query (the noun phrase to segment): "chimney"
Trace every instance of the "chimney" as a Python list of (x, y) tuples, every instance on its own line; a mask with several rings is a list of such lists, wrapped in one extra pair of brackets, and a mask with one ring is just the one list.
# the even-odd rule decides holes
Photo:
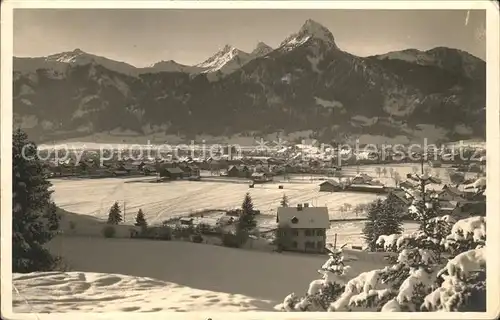
[(297, 204), (297, 210), (300, 211), (302, 210), (302, 204), (298, 203), (300, 204)]
[(309, 203), (305, 203), (303, 204), (304, 208), (305, 208), (309, 207)]

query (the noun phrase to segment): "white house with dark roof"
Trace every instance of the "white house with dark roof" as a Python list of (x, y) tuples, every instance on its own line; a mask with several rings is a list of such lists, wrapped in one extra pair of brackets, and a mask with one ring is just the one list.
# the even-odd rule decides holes
[(288, 239), (283, 245), (283, 250), (321, 253), (325, 251), (326, 237), (326, 230), (330, 228), (329, 214), (327, 207), (312, 207), (307, 204), (300, 204), (295, 207), (279, 207), (277, 211), (277, 217), (278, 231), (281, 237)]

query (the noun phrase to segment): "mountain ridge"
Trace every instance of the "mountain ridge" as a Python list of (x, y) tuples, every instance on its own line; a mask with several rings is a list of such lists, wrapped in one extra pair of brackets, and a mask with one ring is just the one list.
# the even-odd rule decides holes
[[(361, 135), (412, 136), (419, 132), (428, 132), (431, 126), (441, 140), (455, 140), (459, 138), (485, 137), (485, 62), (463, 51), (440, 47), (425, 51), (413, 49), (366, 57), (359, 57), (339, 49), (331, 32), (317, 22), (308, 19), (297, 32), (292, 33), (275, 49), (259, 43), (252, 52), (248, 53), (227, 45), (202, 63), (194, 66), (201, 69), (189, 72), (173, 60), (164, 62), (171, 70), (132, 75), (109, 69), (94, 58), (91, 63), (66, 64), (66, 68), (55, 70), (50, 68), (27, 72), (14, 68), (14, 110), (18, 122), (27, 127), (43, 139), (110, 131), (119, 128), (144, 135), (156, 130), (168, 134), (179, 134), (188, 137), (201, 134), (217, 135), (287, 133), (310, 130), (311, 137), (329, 140), (345, 135)], [(255, 54), (260, 45), (262, 51)], [(58, 67), (64, 62), (56, 61)]]

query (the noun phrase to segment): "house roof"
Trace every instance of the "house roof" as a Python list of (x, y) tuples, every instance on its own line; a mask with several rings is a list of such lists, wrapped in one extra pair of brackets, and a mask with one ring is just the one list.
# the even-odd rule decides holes
[(380, 185), (364, 184), (350, 184), (349, 188), (350, 187), (355, 188), (374, 189), (384, 189), (385, 187), (384, 185)]
[(445, 185), (442, 189), (440, 193), (438, 194), (441, 194), (445, 192), (451, 193), (453, 195), (463, 197), (463, 192), (462, 192), (458, 189), (454, 187), (451, 187), (447, 185)]
[(265, 172), (255, 172), (250, 176), (255, 177), (260, 177), (269, 176), (269, 173)]
[(340, 186), (340, 183), (334, 180), (330, 180), (332, 179), (328, 180), (327, 180), (321, 183), (320, 186), (327, 184), (334, 186)]
[[(277, 211), (278, 222), (279, 226), (284, 226), (286, 225), (294, 229), (300, 228), (309, 229), (319, 229), (324, 228), (328, 229), (330, 225), (329, 219), (328, 208), (326, 207), (304, 207), (300, 210), (297, 209), (297, 207), (279, 207)], [(292, 223), (292, 218), (297, 218), (297, 223)]]
[(390, 194), (398, 199), (406, 205), (410, 205), (411, 204), (411, 200), (406, 197), (404, 192), (399, 191), (392, 191)]
[(412, 188), (416, 186), (411, 182), (407, 180), (406, 180), (404, 181), (400, 183), (399, 182), (399, 187), (404, 188)]

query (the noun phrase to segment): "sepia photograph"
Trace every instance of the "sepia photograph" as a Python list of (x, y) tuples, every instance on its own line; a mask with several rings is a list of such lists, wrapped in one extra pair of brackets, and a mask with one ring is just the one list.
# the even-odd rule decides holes
[[(246, 312), (254, 318), (324, 318), (321, 312), (340, 312), (342, 318), (362, 318), (373, 312), (386, 319), (414, 312), (416, 319), (465, 317), (491, 319), (498, 317), (500, 301), (498, 287), (499, 203), (498, 4), (493, 1), (396, 1), (281, 1), (154, 1), (91, 1), (55, 2), (6, 1), (2, 7), (1, 206), (2, 319), (23, 319), (101, 315), (169, 318), (199, 314), (194, 319), (242, 318)], [(486, 216), (493, 225), (486, 246)]]

